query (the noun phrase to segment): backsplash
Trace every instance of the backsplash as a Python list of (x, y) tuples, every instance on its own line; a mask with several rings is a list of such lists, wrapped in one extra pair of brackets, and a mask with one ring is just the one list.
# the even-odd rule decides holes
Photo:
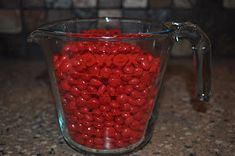
[[(17, 56), (22, 57), (37, 57), (41, 54), (36, 45), (27, 43), (26, 39), (29, 33), (42, 24), (58, 20), (76, 17), (81, 18), (89, 18), (109, 16), (110, 17), (122, 17), (148, 19), (162, 22), (171, 20), (182, 21), (191, 21), (199, 25), (208, 33), (213, 45), (213, 55), (218, 56), (235, 56), (234, 50), (235, 32), (234, 34), (235, 22), (234, 23), (235, 15), (235, 0), (153, 0), (16, 0), (12, 1), (6, 0), (0, 0), (0, 40), (2, 44), (0, 46), (0, 57), (13, 57)], [(188, 43), (183, 44), (178, 44), (173, 51), (173, 55), (178, 56), (186, 56), (189, 49)]]

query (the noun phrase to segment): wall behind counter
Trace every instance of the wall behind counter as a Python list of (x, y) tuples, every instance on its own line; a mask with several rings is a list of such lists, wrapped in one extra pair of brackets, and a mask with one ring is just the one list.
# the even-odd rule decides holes
[[(1, 0), (0, 3), (0, 57), (5, 58), (41, 58), (41, 49), (36, 45), (27, 43), (27, 35), (41, 25), (49, 22), (76, 17), (81, 18), (89, 18), (109, 16), (110, 17), (122, 17), (148, 19), (161, 22), (173, 20), (180, 21), (191, 21), (201, 26), (211, 39), (213, 47), (213, 56), (218, 57), (228, 57), (235, 56), (235, 0), (151, 0), (16, 0), (12, 1), (6, 0)], [(190, 46), (188, 42), (183, 42), (174, 46), (172, 53), (173, 56), (188, 56), (190, 50)]]

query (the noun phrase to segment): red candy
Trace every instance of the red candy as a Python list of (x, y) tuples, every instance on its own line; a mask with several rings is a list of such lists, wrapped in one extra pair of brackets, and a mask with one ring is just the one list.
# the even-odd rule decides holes
[(111, 107), (116, 108), (120, 107), (120, 104), (118, 102), (114, 101), (113, 100), (110, 104)]
[(92, 109), (98, 108), (100, 105), (99, 101), (97, 100), (99, 99), (93, 98), (91, 99), (87, 102), (87, 106)]
[(102, 83), (98, 80), (93, 78), (93, 79), (90, 80), (90, 84), (96, 87), (98, 87), (102, 85)]
[(131, 135), (132, 131), (130, 128), (125, 128), (121, 131), (123, 132), (121, 133), (124, 138), (127, 138), (131, 136), (132, 134)]
[(116, 130), (112, 127), (106, 127), (105, 130), (105, 137), (113, 138), (115, 136)]
[(66, 91), (69, 91), (71, 87), (66, 80), (62, 80), (59, 85), (61, 88), (62, 89)]
[(110, 86), (115, 87), (116, 87), (121, 84), (121, 79), (117, 77), (112, 77), (110, 78), (109, 78), (108, 82)]
[(100, 95), (99, 100), (99, 101), (102, 105), (106, 105), (110, 103), (111, 101), (111, 97), (107, 94), (102, 94), (104, 95)]
[(122, 95), (118, 95), (116, 98), (116, 101), (120, 103), (121, 104), (123, 104), (129, 101), (127, 100), (129, 99), (127, 95), (123, 94), (120, 94)]
[(97, 145), (103, 145), (104, 144), (104, 140), (101, 138), (94, 138), (94, 143)]
[[(123, 148), (138, 142), (144, 135), (146, 127), (154, 105), (154, 99), (158, 90), (155, 86), (155, 81), (159, 73), (160, 65), (160, 58), (154, 56), (137, 46), (120, 40), (119, 42), (115, 41), (110, 42), (104, 41), (87, 41), (69, 42), (65, 43), (59, 54), (55, 54), (52, 59), (62, 103), (64, 111), (66, 125), (69, 133), (72, 139), (79, 144), (92, 148), (102, 150), (108, 149)], [(140, 35), (121, 34), (119, 29), (106, 30), (102, 29), (96, 30), (95, 29), (85, 31), (78, 35), (70, 34), (68, 36), (80, 36), (89, 38), (106, 36), (119, 38), (128, 37), (144, 37)]]

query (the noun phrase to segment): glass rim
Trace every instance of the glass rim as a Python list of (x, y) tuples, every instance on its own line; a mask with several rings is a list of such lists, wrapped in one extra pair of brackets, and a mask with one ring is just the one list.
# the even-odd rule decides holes
[[(30, 34), (34, 38), (32, 34), (35, 33), (39, 33), (43, 36), (48, 36), (56, 38), (65, 39), (88, 40), (103, 40), (101, 41), (110, 40), (138, 40), (153, 39), (157, 37), (157, 36), (166, 35), (174, 31), (174, 30), (167, 27), (166, 25), (152, 21), (143, 19), (131, 18), (110, 17), (108, 17), (90, 18), (82, 19), (78, 18), (74, 17), (76, 18), (64, 19), (66, 20), (60, 20), (52, 22), (42, 25)], [(70, 22), (74, 22), (74, 21), (83, 23), (87, 22), (98, 21), (103, 21), (109, 23), (109, 22), (120, 21), (124, 23), (135, 23), (140, 24), (140, 23), (153, 25), (157, 24), (156, 28), (160, 28), (163, 30), (151, 32), (135, 33), (123, 33), (121, 34), (128, 35), (134, 34), (139, 35), (143, 35), (140, 37), (138, 36), (134, 37), (130, 37), (126, 36), (122, 37), (108, 36), (100, 36), (90, 37), (82, 36), (77, 36), (78, 33), (72, 32), (68, 32), (60, 30), (58, 30), (49, 29), (53, 27), (53, 26), (60, 25)]]

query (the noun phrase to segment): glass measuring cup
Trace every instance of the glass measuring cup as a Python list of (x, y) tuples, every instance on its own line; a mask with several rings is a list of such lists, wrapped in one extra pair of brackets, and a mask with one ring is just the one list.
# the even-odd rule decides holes
[(110, 18), (99, 18), (97, 19), (74, 19), (57, 22), (43, 26), (32, 32), (29, 39), (38, 43), (42, 46), (48, 65), (53, 94), (55, 98), (59, 127), (64, 138), (70, 146), (79, 151), (97, 154), (120, 154), (130, 152), (142, 147), (150, 140), (153, 130), (155, 121), (157, 117), (158, 99), (164, 74), (167, 64), (170, 51), (175, 41), (182, 39), (188, 39), (192, 45), (194, 62), (196, 71), (196, 96), (200, 101), (205, 101), (209, 100), (211, 85), (211, 46), (208, 38), (202, 30), (197, 26), (189, 22), (184, 23), (168, 22), (161, 25), (151, 22), (132, 19)]

